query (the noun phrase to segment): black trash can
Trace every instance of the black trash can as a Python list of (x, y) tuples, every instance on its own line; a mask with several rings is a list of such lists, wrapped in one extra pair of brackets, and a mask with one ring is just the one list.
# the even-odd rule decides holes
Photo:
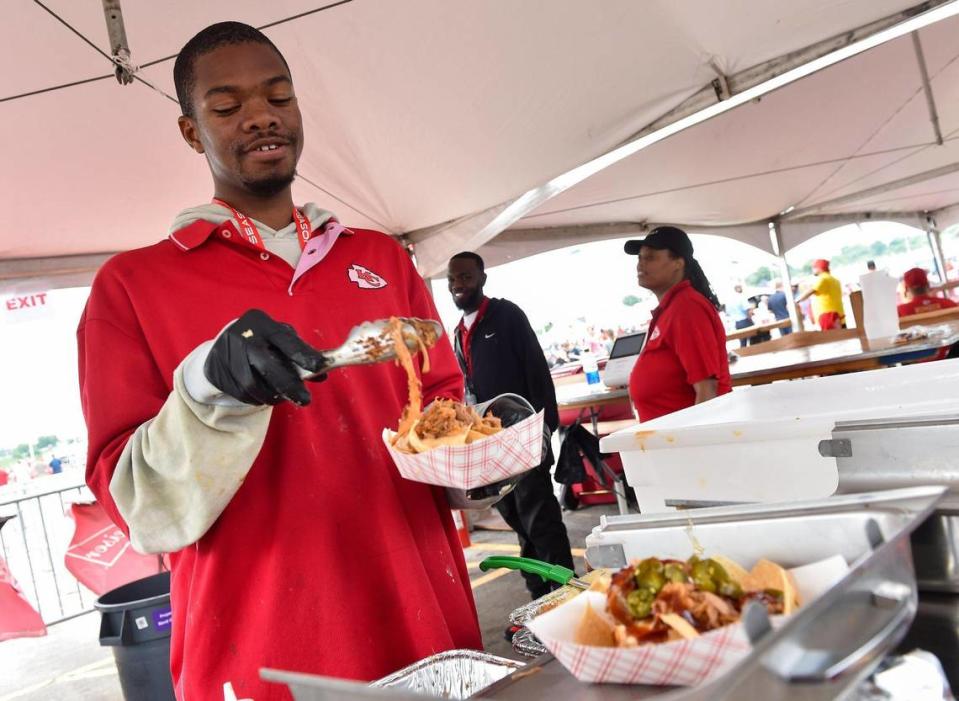
[(104, 594), (93, 605), (102, 613), (99, 641), (102, 646), (112, 646), (125, 701), (175, 701), (170, 668), (170, 635), (172, 620), (170, 597), (170, 573), (165, 572), (134, 581)]

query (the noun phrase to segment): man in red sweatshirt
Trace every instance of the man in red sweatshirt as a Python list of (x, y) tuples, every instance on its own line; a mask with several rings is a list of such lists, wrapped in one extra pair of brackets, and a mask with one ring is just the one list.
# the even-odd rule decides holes
[[(258, 669), (268, 667), (362, 680), (377, 678), (421, 658), (446, 649), (482, 646), (467, 571), (444, 491), (400, 478), (380, 439), (383, 427), (396, 425), (407, 397), (404, 371), (390, 363), (336, 370), (325, 382), (307, 388), (294, 367), (317, 368), (317, 348), (337, 347), (356, 323), (395, 315), (438, 318), (430, 296), (402, 247), (381, 232), (343, 228), (332, 214), (310, 204), (294, 209), (290, 187), (303, 143), (302, 123), (289, 68), (276, 47), (254, 28), (230, 21), (206, 28), (186, 44), (175, 62), (174, 77), (182, 111), (178, 124), (187, 145), (205, 156), (213, 176), (213, 203), (185, 210), (175, 220), (167, 240), (113, 257), (99, 272), (78, 330), (81, 395), (89, 433), (87, 483), (140, 552), (172, 552), (172, 605), (171, 668), (178, 699), (221, 699), (224, 682), (231, 682), (238, 696), (264, 700), (289, 698), (284, 688), (259, 681)], [(447, 339), (430, 351), (432, 371), (423, 376), (423, 398), (462, 397), (462, 377)]]
[(955, 302), (942, 296), (931, 294), (930, 285), (926, 271), (921, 268), (913, 268), (904, 272), (902, 280), (908, 297), (907, 301), (897, 306), (897, 311), (899, 317), (953, 308), (957, 306)]

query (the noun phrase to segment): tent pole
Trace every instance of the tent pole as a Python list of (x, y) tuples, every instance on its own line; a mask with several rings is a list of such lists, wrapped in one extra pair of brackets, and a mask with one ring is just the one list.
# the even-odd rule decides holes
[(769, 222), (770, 235), (773, 250), (779, 261), (784, 290), (788, 302), (787, 307), (794, 332), (804, 332), (803, 318), (798, 312), (797, 306), (794, 300), (793, 287), (791, 276), (782, 239), (781, 228), (781, 222)]
[(925, 220), (927, 237), (940, 280), (940, 284), (947, 283), (947, 270), (942, 247), (941, 234), (937, 226), (935, 218), (931, 215), (928, 215)]
[(796, 219), (805, 217), (839, 205), (844, 205), (924, 182), (955, 173), (959, 171), (959, 162), (954, 162), (944, 166), (920, 173), (915, 174), (863, 190), (820, 202), (809, 206), (792, 210), (783, 218)]
[[(719, 84), (719, 91), (712, 81), (684, 103), (648, 125), (619, 145), (586, 161), (519, 195), (476, 213), (429, 230), (430, 245), (423, 248), (420, 258), (421, 271), (428, 275), (435, 275), (443, 268), (450, 253), (456, 249), (476, 250), (551, 199), (598, 173), (669, 137), (764, 96), (791, 83), (883, 44), (950, 17), (959, 15), (959, 3), (953, 1), (942, 4), (924, 4), (918, 15), (904, 12), (786, 55), (735, 75), (725, 76), (730, 95), (727, 99), (716, 101), (718, 91), (721, 98), (726, 90)], [(959, 171), (959, 164), (953, 164), (951, 172)], [(818, 205), (813, 210), (819, 213), (823, 205)], [(865, 196), (858, 192), (853, 199)]]
[(940, 126), (939, 118), (931, 86), (926, 63), (920, 40), (918, 31), (911, 34), (913, 44), (927, 105), (930, 119), (937, 145), (943, 145), (943, 138)]

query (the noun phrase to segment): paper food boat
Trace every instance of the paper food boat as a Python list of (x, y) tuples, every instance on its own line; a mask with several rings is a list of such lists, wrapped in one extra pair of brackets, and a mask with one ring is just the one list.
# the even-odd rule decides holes
[(470, 489), (494, 483), (525, 472), (542, 463), (544, 413), (541, 411), (493, 435), (468, 445), (438, 447), (425, 453), (409, 454), (395, 450), (390, 444), (395, 432), (388, 429), (383, 430), (382, 439), (401, 475), (406, 479), (433, 485), (462, 489)]
[[(574, 632), (588, 604), (596, 611), (605, 611), (605, 594), (588, 591), (528, 622), (527, 626), (563, 666), (579, 680), (585, 682), (685, 686), (699, 685), (722, 674), (749, 654), (751, 648), (743, 625), (739, 623), (725, 626), (703, 634), (697, 638), (629, 648), (595, 647), (574, 643)], [(794, 577), (801, 600), (805, 604), (822, 594), (848, 572), (848, 566), (840, 555), (826, 560), (790, 570)], [(774, 627), (783, 622), (784, 616), (774, 616), (771, 620)]]

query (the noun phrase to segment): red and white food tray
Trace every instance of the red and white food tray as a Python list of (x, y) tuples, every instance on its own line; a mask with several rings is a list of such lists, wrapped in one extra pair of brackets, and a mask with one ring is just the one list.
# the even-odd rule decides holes
[(468, 445), (438, 447), (424, 453), (410, 454), (395, 450), (390, 443), (395, 433), (387, 428), (383, 431), (382, 438), (401, 475), (406, 479), (434, 485), (462, 489), (471, 489), (500, 481), (519, 474), (539, 465), (542, 461), (544, 413), (540, 412), (493, 435)]
[[(742, 624), (733, 624), (703, 634), (696, 638), (629, 648), (601, 647), (582, 645), (574, 642), (574, 632), (588, 604), (598, 613), (605, 610), (605, 594), (588, 591), (530, 621), (527, 626), (566, 669), (583, 682), (687, 686), (698, 685), (718, 676), (749, 654), (751, 648)], [(825, 592), (848, 572), (848, 567), (841, 555), (791, 570), (802, 602), (808, 602)], [(772, 622), (775, 627), (784, 617), (774, 617)]]

